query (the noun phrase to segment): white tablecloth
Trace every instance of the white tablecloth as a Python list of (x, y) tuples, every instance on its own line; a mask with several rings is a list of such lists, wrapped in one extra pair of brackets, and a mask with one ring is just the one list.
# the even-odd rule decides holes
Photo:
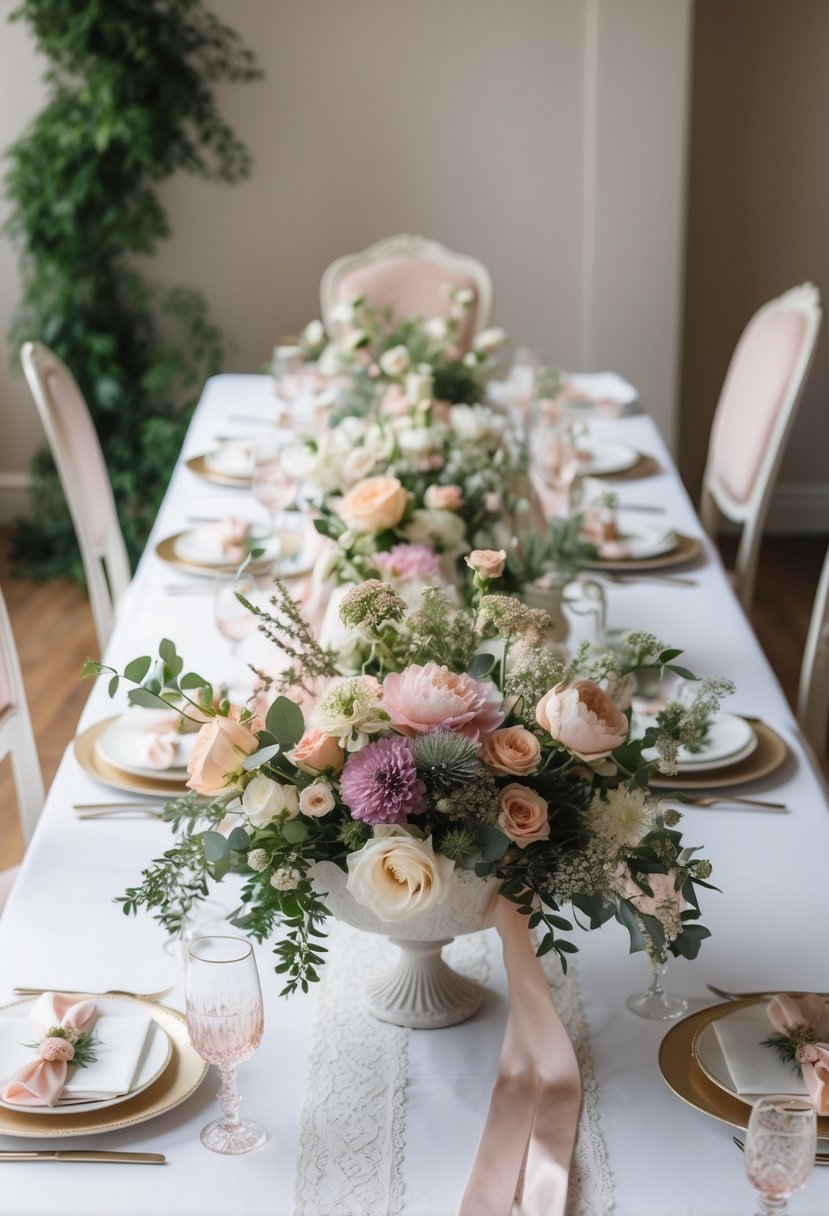
[[(784, 771), (752, 788), (790, 806), (787, 816), (727, 809), (687, 810), (683, 824), (688, 843), (703, 844), (722, 894), (706, 893), (703, 918), (714, 934), (695, 963), (671, 962), (671, 983), (698, 1007), (708, 1004), (706, 980), (737, 989), (783, 987), (829, 990), (829, 959), (821, 933), (829, 827), (825, 790), (804, 750), (786, 701), (707, 541), (703, 541), (707, 560), (693, 571), (696, 588), (640, 583), (608, 589), (610, 626), (649, 628), (673, 645), (685, 646), (688, 665), (700, 674), (728, 674), (739, 686), (728, 707), (762, 717), (782, 734), (792, 750)], [(223, 1158), (202, 1149), (197, 1131), (216, 1111), (212, 1076), (191, 1101), (155, 1121), (90, 1141), (63, 1141), (53, 1147), (103, 1147), (165, 1152), (165, 1168), (3, 1164), (0, 1204), (2, 1216), (167, 1216), (289, 1216), (293, 1183), (314, 994), (280, 1001), (267, 946), (258, 955), (266, 1006), (266, 1034), (257, 1054), (238, 1069), (244, 1112), (264, 1123), (270, 1136), (263, 1150), (241, 1159)], [(72, 803), (104, 801), (110, 794), (81, 772), (69, 752), (60, 767), (14, 894), (0, 922), (0, 999), (10, 999), (13, 984), (43, 984), (152, 990), (179, 982), (169, 1002), (182, 1007), (180, 966), (162, 950), (163, 932), (145, 915), (127, 920), (113, 900), (169, 842), (168, 828), (155, 822), (75, 822)], [(628, 956), (626, 932), (614, 923), (593, 934), (578, 935), (580, 975), (618, 1216), (727, 1216), (752, 1210), (752, 1195), (729, 1129), (679, 1101), (662, 1082), (655, 1059), (666, 1025), (641, 1020), (626, 1012), (624, 998), (648, 979), (644, 956)], [(405, 1216), (450, 1216), (457, 1208), (485, 1115), (503, 1028), (505, 982), (495, 950), (486, 1015), (461, 1028), (410, 1034), (406, 1117)], [(163, 588), (188, 578), (155, 557), (154, 543), (185, 526), (190, 515), (218, 515), (250, 500), (235, 490), (209, 486), (179, 464), (113, 637), (108, 657), (117, 666), (151, 648), (163, 634), (173, 638), (193, 669), (218, 680), (226, 669), (227, 645), (214, 629), (210, 597), (170, 597)], [(596, 436), (618, 439), (658, 458), (665, 474), (616, 484), (621, 501), (665, 504), (670, 525), (697, 537), (701, 528), (652, 421), (642, 416), (594, 426)], [(265, 377), (222, 376), (209, 381), (184, 446), (182, 460), (211, 448), (214, 436), (249, 429), (228, 415), (269, 415), (273, 406), (271, 382)], [(824, 1213), (829, 1207), (829, 1171), (817, 1170), (808, 1188), (791, 1203), (793, 1214)], [(100, 681), (83, 713), (82, 728), (114, 712)], [(21, 1141), (0, 1138), (0, 1148), (20, 1148)], [(232, 889), (219, 894), (232, 906)]]

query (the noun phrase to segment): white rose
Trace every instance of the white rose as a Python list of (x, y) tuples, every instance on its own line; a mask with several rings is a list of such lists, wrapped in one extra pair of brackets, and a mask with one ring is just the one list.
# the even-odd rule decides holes
[(398, 345), (387, 350), (379, 357), (378, 362), (381, 369), (387, 376), (394, 377), (402, 375), (410, 365), (410, 357), (408, 349), (403, 345)]
[(333, 305), (329, 314), (332, 323), (343, 326), (347, 326), (353, 323), (355, 311), (353, 302), (350, 301), (346, 302), (340, 302)]
[(475, 294), (474, 290), (468, 288), (466, 289), (460, 289), (455, 292), (454, 297), (456, 303), (468, 308), (475, 300)]
[(473, 343), (474, 349), (487, 353), (491, 353), (500, 348), (507, 340), (506, 332), (501, 328), (493, 327), (481, 331), (475, 338)]
[(342, 369), (343, 357), (343, 352), (340, 346), (334, 342), (330, 342), (323, 350), (320, 355), (317, 362), (317, 369), (321, 374), (332, 377), (337, 375)]
[(460, 440), (472, 443), (493, 442), (501, 442), (505, 428), (505, 420), (483, 405), (455, 405), (450, 412), (450, 426)]
[(441, 316), (435, 316), (428, 319), (424, 322), (423, 329), (426, 336), (432, 341), (436, 343), (441, 343), (445, 341), (448, 335), (448, 325), (446, 319)]
[(297, 791), (293, 786), (282, 785), (270, 778), (260, 775), (253, 778), (245, 788), (242, 797), (242, 804), (248, 820), (254, 827), (263, 828), (277, 820), (289, 820), (298, 816), (299, 810)]
[(313, 347), (320, 345), (324, 341), (326, 336), (323, 324), (320, 320), (316, 319), (308, 323), (302, 333), (302, 338), (306, 345)]
[(335, 800), (333, 793), (326, 781), (315, 781), (303, 789), (299, 796), (299, 808), (301, 813), (310, 817), (322, 817), (334, 808)]
[(414, 543), (436, 543), (447, 552), (458, 552), (466, 546), (466, 526), (461, 516), (450, 510), (421, 508), (413, 511), (410, 519), (405, 528), (407, 538)]
[(362, 447), (353, 450), (345, 458), (342, 471), (344, 484), (350, 486), (369, 476), (376, 466), (376, 455), (370, 448)]
[(434, 381), (431, 371), (427, 373), (418, 371), (405, 376), (405, 392), (409, 402), (413, 405), (417, 405), (422, 401), (430, 401), (433, 395)]
[(441, 450), (443, 442), (443, 434), (437, 428), (427, 427), (414, 427), (407, 429), (401, 429), (398, 435), (398, 442), (402, 451), (410, 455), (425, 455)]
[(439, 904), (448, 895), (455, 862), (434, 852), (431, 837), (424, 841), (414, 839), (401, 828), (398, 833), (369, 840), (359, 851), (349, 854), (347, 859), (348, 873), (346, 888), (357, 902), (368, 908), (381, 920), (388, 922), (402, 922)]

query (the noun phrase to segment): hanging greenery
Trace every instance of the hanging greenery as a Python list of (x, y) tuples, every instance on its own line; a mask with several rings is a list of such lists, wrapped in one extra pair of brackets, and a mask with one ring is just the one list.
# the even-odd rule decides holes
[[(156, 190), (159, 183), (181, 169), (211, 181), (234, 183), (249, 175), (252, 158), (219, 113), (211, 88), (218, 81), (247, 82), (261, 76), (251, 54), (200, 0), (22, 0), (10, 18), (28, 23), (39, 49), (48, 59), (48, 102), (24, 135), (7, 152), (6, 191), (12, 210), (5, 229), (20, 252), (22, 295), (9, 335), (15, 360), (22, 341), (39, 338), (71, 368), (88, 403), (104, 451), (127, 545), (134, 561), (141, 552), (175, 461), (196, 395), (205, 377), (220, 368), (224, 345), (200, 294), (184, 288), (163, 289), (139, 271), (140, 257), (154, 254), (171, 231)], [(18, 523), (14, 555), (34, 577), (81, 572), (71, 523), (50, 455), (44, 451), (35, 458), (33, 515)]]

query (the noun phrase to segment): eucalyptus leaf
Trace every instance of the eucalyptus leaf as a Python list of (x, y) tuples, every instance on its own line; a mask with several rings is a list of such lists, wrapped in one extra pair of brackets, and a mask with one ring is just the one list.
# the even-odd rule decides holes
[(286, 697), (278, 696), (269, 709), (266, 718), (266, 730), (277, 740), (283, 751), (287, 751), (294, 747), (302, 737), (305, 728), (303, 715), (301, 710), (297, 704)]
[(247, 852), (250, 848), (250, 839), (246, 830), (242, 826), (237, 826), (232, 829), (227, 838), (228, 844), (231, 850), (238, 852)]
[(148, 673), (152, 664), (152, 658), (149, 656), (142, 656), (131, 661), (127, 664), (124, 670), (124, 674), (127, 679), (135, 683), (140, 684)]
[(280, 830), (282, 835), (287, 842), (292, 844), (299, 843), (307, 837), (309, 830), (308, 826), (300, 819), (292, 819), (280, 825)]
[(211, 830), (204, 833), (202, 844), (206, 861), (212, 863), (221, 860), (229, 860), (231, 847), (227, 839), (221, 833)]

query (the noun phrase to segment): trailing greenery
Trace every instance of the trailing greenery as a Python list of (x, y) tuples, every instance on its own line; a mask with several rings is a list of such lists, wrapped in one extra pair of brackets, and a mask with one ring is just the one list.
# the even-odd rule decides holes
[[(156, 185), (181, 169), (211, 181), (234, 183), (250, 174), (251, 156), (221, 116), (211, 89), (219, 81), (247, 82), (260, 76), (250, 51), (198, 0), (22, 0), (10, 17), (27, 23), (39, 49), (47, 58), (48, 102), (23, 136), (6, 153), (5, 189), (12, 209), (5, 229), (21, 255), (22, 295), (9, 335), (14, 357), (22, 341), (39, 338), (69, 365), (89, 406), (104, 450), (127, 546), (134, 560), (142, 549), (176, 458), (197, 392), (205, 377), (220, 368), (224, 344), (200, 294), (184, 288), (165, 289), (146, 279), (137, 267), (138, 258), (154, 254), (171, 231)], [(44, 450), (34, 459), (34, 517), (19, 523), (15, 555), (34, 576), (81, 571), (75, 539), (51, 458)]]

